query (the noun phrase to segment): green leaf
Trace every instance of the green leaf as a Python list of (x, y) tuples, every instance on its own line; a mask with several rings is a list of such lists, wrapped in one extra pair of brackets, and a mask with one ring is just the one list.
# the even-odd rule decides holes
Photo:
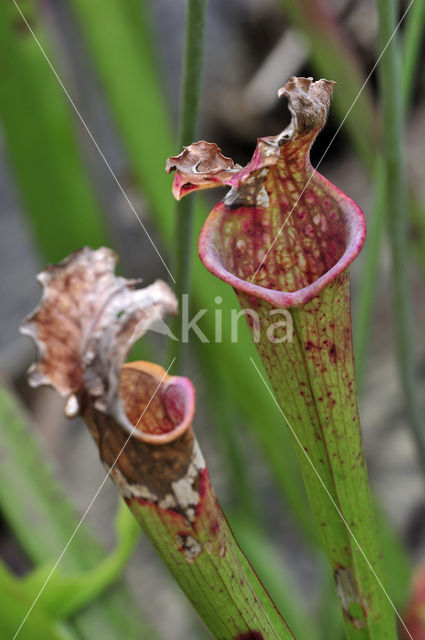
[(124, 504), (120, 503), (118, 510), (116, 527), (117, 533), (117, 541), (115, 549), (96, 565), (86, 571), (65, 573), (60, 565), (56, 566), (51, 564), (39, 567), (24, 578), (23, 582), (28, 590), (35, 594), (42, 592), (37, 602), (37, 606), (41, 606), (53, 619), (61, 620), (73, 616), (81, 609), (95, 600), (110, 586), (119, 579), (134, 550), (135, 545), (140, 537), (140, 530)]
[(382, 138), (382, 154), (385, 176), (385, 186), (387, 202), (387, 221), (392, 257), (392, 270), (391, 291), (393, 298), (393, 311), (395, 335), (395, 348), (399, 374), (400, 385), (403, 393), (405, 409), (423, 473), (425, 474), (425, 423), (416, 381), (413, 318), (412, 294), (408, 271), (410, 259), (408, 237), (408, 198), (405, 168), (404, 131), (405, 127), (403, 97), (400, 89), (402, 82), (400, 45), (396, 31), (398, 3), (394, 0), (387, 1), (378, 0), (379, 28), (379, 41), (381, 49), (388, 44), (379, 68), (380, 90), (382, 105), (383, 133)]
[[(36, 594), (6, 569), (2, 562), (0, 562), (0, 595), (1, 599), (0, 616), (0, 627), (3, 638), (14, 638), (20, 625), (24, 620), (34, 600)], [(19, 631), (19, 639), (24, 640), (69, 640), (69, 635), (62, 632), (59, 626), (42, 607), (34, 607), (30, 614)]]
[[(196, 137), (199, 119), (205, 23), (205, 16), (207, 5), (206, 0), (187, 0), (186, 7), (185, 44), (184, 49), (179, 126), (179, 139), (180, 147), (189, 144)], [(180, 203), (176, 203), (175, 212), (175, 259), (174, 263), (175, 275), (175, 292), (179, 301), (183, 294), (189, 291), (191, 265), (191, 255), (194, 207), (193, 198)], [(179, 341), (175, 341), (170, 346), (170, 360), (175, 357), (175, 370), (180, 371), (183, 358), (183, 344)], [(179, 320), (177, 316), (173, 325), (179, 334)]]
[[(0, 386), (0, 508), (7, 521), (29, 558), (37, 564), (55, 561), (63, 550), (77, 526), (79, 521), (74, 509), (55, 480), (48, 462), (41, 453), (34, 436), (28, 428), (22, 410), (10, 392)], [(122, 585), (117, 585), (75, 616), (72, 622), (84, 638), (93, 638), (100, 633), (105, 640), (121, 640), (124, 625), (128, 640), (139, 640), (141, 634), (150, 633), (152, 638), (157, 638), (157, 634), (140, 617), (130, 594)], [(74, 572), (91, 569), (105, 559), (105, 552), (83, 523), (60, 563), (63, 570)]]
[[(0, 69), (2, 80), (0, 84), (0, 117), (7, 152), (30, 225), (38, 244), (47, 260), (57, 261), (82, 244), (98, 246), (107, 242), (107, 232), (76, 143), (76, 128), (71, 107), (36, 42), (25, 25), (13, 2), (2, 2), (0, 6)], [(49, 52), (45, 36), (39, 26), (36, 4), (25, 3), (24, 9), (42, 47)]]

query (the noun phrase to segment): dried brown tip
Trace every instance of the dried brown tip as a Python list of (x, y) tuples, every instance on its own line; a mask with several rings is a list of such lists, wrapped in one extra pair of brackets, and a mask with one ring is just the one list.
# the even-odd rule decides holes
[(292, 117), (290, 125), (281, 133), (282, 140), (293, 139), (314, 131), (319, 130), (324, 126), (328, 112), (335, 82), (322, 79), (315, 82), (311, 77), (308, 78), (292, 76), (285, 85), (278, 90), (278, 94), (279, 98), (284, 97), (288, 99), (288, 107)]
[(120, 370), (132, 343), (146, 332), (151, 324), (166, 312), (177, 313), (177, 301), (171, 289), (161, 280), (143, 289), (134, 289), (135, 281), (115, 276), (116, 254), (109, 249), (101, 248), (96, 251), (86, 247), (72, 254), (59, 264), (50, 266), (37, 277), (44, 289), (40, 306), (22, 323), (21, 332), (31, 337), (36, 344), (38, 353), (36, 363), (30, 368), (29, 379), (31, 386), (51, 385), (63, 395), (70, 395), (66, 408), (66, 415), (75, 416), (80, 412), (79, 399), (89, 397), (94, 406), (101, 411), (112, 413), (117, 411)]
[(216, 144), (203, 141), (198, 141), (184, 148), (182, 152), (177, 156), (169, 157), (166, 162), (166, 172), (177, 171), (173, 185), (173, 194), (176, 199), (180, 199), (190, 191), (200, 188), (207, 188), (217, 186), (221, 184), (226, 183), (230, 176), (239, 171), (241, 167), (235, 164), (232, 159), (223, 155), (220, 148)]
[(166, 162), (166, 172), (170, 173), (178, 167), (182, 170), (189, 171), (195, 174), (202, 173), (207, 173), (216, 174), (223, 170), (234, 169), (234, 163), (232, 159), (225, 156), (221, 153), (221, 149), (214, 143), (209, 143), (204, 141), (200, 141), (184, 147), (184, 151), (177, 156), (168, 158)]
[[(231, 159), (224, 156), (216, 144), (203, 141), (196, 142), (184, 148), (183, 153), (167, 159), (166, 168), (168, 173), (175, 171), (172, 192), (177, 201), (192, 191), (226, 185), (233, 187), (235, 191), (231, 190), (223, 201), (230, 207), (253, 204), (249, 200), (249, 193), (241, 194), (241, 187), (253, 178), (252, 174), (275, 165), (279, 162), (282, 145), (306, 136), (305, 140), (311, 144), (315, 136), (324, 125), (329, 108), (334, 82), (322, 79), (314, 83), (312, 78), (292, 77), (278, 92), (279, 97), (287, 97), (288, 107), (292, 117), (289, 126), (278, 135), (259, 138), (251, 161), (243, 168), (233, 163)], [(261, 200), (260, 205), (264, 206), (267, 202), (266, 195), (258, 186), (264, 176), (258, 175), (252, 191), (260, 193)]]

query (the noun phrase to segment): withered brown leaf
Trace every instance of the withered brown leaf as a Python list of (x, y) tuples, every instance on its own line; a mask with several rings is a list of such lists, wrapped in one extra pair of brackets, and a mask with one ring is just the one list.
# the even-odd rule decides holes
[(95, 407), (101, 411), (113, 413), (119, 400), (118, 395), (120, 369), (132, 344), (146, 332), (151, 324), (165, 313), (177, 313), (177, 301), (175, 295), (165, 282), (158, 280), (144, 289), (133, 288), (138, 281), (117, 277), (114, 272), (118, 256), (108, 248), (93, 249), (86, 247), (73, 253), (62, 262), (50, 266), (37, 277), (44, 289), (40, 304), (21, 326), (21, 332), (31, 337), (37, 346), (38, 356), (29, 373), (29, 381), (32, 386), (47, 384), (56, 388), (63, 395), (89, 393)]

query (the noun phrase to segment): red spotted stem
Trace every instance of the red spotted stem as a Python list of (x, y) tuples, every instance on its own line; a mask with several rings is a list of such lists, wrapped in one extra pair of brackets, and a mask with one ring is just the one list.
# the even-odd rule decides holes
[(394, 611), (378, 581), (385, 582), (363, 451), (355, 385), (351, 327), (348, 267), (361, 250), (365, 237), (364, 215), (351, 199), (311, 168), (309, 149), (325, 122), (334, 83), (323, 80), (313, 83), (311, 78), (291, 78), (279, 93), (287, 98), (292, 117), (290, 125), (278, 135), (259, 139), (251, 161), (243, 169), (221, 154), (216, 145), (203, 142), (195, 143), (168, 161), (168, 170), (176, 170), (173, 191), (177, 198), (196, 189), (228, 184), (232, 188), (211, 213), (201, 231), (198, 248), (202, 262), (215, 275), (233, 287), (245, 312), (250, 329), (279, 404), (302, 447), (296, 447), (310, 503), (332, 568), (344, 618), (347, 639), (394, 640), (396, 636)]
[(94, 251), (86, 248), (73, 254), (64, 262), (50, 267), (38, 277), (45, 290), (40, 305), (24, 323), (22, 329), (35, 340), (39, 353), (30, 375), (32, 385), (49, 384), (68, 397), (65, 412), (70, 417), (82, 415), (99, 450), (101, 460), (119, 491), (174, 577), (214, 636), (220, 640), (289, 640), (294, 637), (237, 544), (214, 494), (204, 459), (194, 436), (191, 425), (195, 410), (195, 391), (188, 378), (170, 376), (158, 365), (145, 362), (123, 364), (131, 343), (143, 334), (162, 312), (176, 312), (176, 299), (166, 284), (159, 281), (144, 289), (134, 289), (135, 282), (114, 276), (115, 256), (107, 248)]
[[(137, 428), (136, 437), (131, 438), (112, 472), (112, 477), (121, 494), (178, 583), (215, 637), (220, 639), (255, 638), (294, 638), (237, 545), (215, 497), (206, 466), (190, 425), (194, 409), (194, 390), (187, 378), (165, 377), (163, 369), (150, 363), (138, 362), (128, 364), (122, 369), (120, 392), (127, 416)], [(97, 444), (104, 464), (109, 468), (122, 448), (126, 435), (120, 425), (103, 414), (89, 410), (83, 414)], [(162, 387), (146, 412), (147, 403), (159, 383)]]

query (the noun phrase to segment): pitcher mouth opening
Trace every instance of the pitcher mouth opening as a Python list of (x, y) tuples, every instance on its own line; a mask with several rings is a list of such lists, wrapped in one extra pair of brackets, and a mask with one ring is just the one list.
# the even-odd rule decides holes
[(275, 193), (266, 194), (273, 202), (268, 202), (268, 206), (240, 207), (235, 210), (221, 202), (213, 210), (201, 230), (198, 246), (200, 259), (210, 272), (232, 286), (235, 290), (284, 308), (305, 304), (317, 294), (349, 266), (363, 248), (366, 232), (364, 216), (361, 210), (352, 200), (315, 171), (298, 200), (290, 201), (291, 182)]
[(201, 260), (209, 271), (234, 287), (236, 291), (286, 308), (305, 304), (348, 267), (362, 248), (365, 238), (365, 223), (363, 213), (353, 201), (313, 169), (310, 160), (310, 148), (325, 123), (335, 82), (292, 76), (277, 94), (287, 99), (291, 118), (289, 125), (277, 135), (258, 138), (252, 157), (245, 167), (241, 167), (222, 154), (217, 145), (202, 140), (184, 148), (180, 155), (168, 158), (166, 168), (168, 172), (174, 171), (173, 193), (178, 199), (193, 190), (228, 185), (231, 189), (211, 213), (201, 231), (198, 248)]
[(141, 361), (124, 364), (121, 369), (120, 380), (120, 398), (122, 407), (128, 420), (134, 429), (131, 435), (145, 442), (160, 445), (174, 441), (190, 428), (193, 418), (195, 406), (195, 393), (192, 383), (186, 378), (178, 376), (168, 376), (163, 368), (158, 365), (148, 362)]

